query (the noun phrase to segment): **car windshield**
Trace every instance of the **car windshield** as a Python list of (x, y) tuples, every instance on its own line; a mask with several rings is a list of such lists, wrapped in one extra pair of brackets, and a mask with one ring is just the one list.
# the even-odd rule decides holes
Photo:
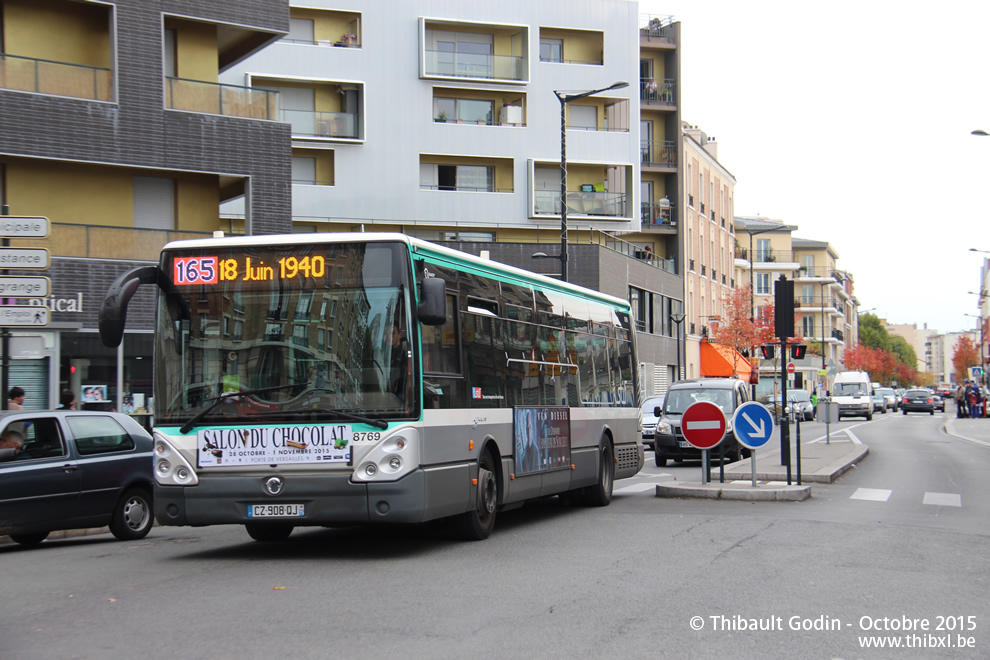
[(650, 397), (641, 405), (641, 412), (645, 415), (652, 415), (656, 407), (662, 407), (664, 403), (664, 397)]
[(848, 383), (836, 383), (833, 388), (833, 395), (866, 395), (867, 391), (865, 385), (859, 382), (850, 382)]
[(689, 406), (700, 401), (709, 401), (719, 406), (726, 414), (730, 414), (734, 411), (733, 400), (733, 394), (731, 390), (717, 389), (681, 389), (669, 391), (665, 410), (666, 414), (682, 415)]
[(796, 401), (801, 402), (810, 402), (810, 395), (807, 391), (803, 390), (797, 390), (788, 392), (788, 400), (792, 402)]

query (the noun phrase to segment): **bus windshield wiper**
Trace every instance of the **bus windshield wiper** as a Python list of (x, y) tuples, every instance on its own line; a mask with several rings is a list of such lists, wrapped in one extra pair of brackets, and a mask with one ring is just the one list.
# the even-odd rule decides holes
[(185, 434), (197, 426), (199, 421), (207, 415), (220, 404), (228, 399), (249, 395), (286, 389), (300, 386), (300, 383), (284, 385), (230, 392), (223, 393), (214, 399), (211, 404), (195, 415), (180, 428), (180, 433)]
[(320, 408), (310, 408), (308, 409), (302, 409), (286, 411), (275, 411), (261, 414), (260, 416), (272, 416), (285, 415), (300, 416), (312, 414), (327, 414), (336, 416), (341, 418), (364, 423), (382, 429), (388, 429), (388, 423), (380, 419), (375, 419), (336, 409)]

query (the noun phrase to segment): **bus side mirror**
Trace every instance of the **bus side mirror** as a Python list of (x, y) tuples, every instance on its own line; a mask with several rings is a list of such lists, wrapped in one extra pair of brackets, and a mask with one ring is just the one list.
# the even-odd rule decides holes
[(126, 321), (127, 307), (130, 300), (137, 290), (143, 284), (154, 283), (158, 281), (158, 266), (143, 266), (125, 272), (118, 276), (110, 285), (99, 314), (99, 333), (103, 344), (108, 347), (116, 347), (120, 345)]
[(447, 321), (446, 308), (446, 289), (445, 280), (434, 277), (422, 279), (420, 286), (420, 300), (417, 313), (419, 321), (423, 324), (437, 326), (442, 325)]

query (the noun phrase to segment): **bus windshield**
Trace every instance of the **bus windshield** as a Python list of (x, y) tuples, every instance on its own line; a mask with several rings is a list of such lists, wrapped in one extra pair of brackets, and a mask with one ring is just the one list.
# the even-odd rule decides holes
[(175, 285), (171, 293), (160, 295), (155, 350), (155, 412), (159, 424), (183, 424), (203, 412), (198, 424), (302, 422), (347, 414), (377, 419), (410, 418), (418, 413), (419, 387), (415, 378), (410, 295), (411, 272), (408, 249), (401, 242), (358, 244), (309, 244), (183, 249), (163, 252), (161, 267)]

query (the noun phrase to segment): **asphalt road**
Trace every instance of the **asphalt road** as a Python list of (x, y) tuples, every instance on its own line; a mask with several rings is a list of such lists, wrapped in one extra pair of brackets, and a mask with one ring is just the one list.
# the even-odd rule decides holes
[[(649, 486), (662, 479), (698, 478), (699, 464), (647, 469), (634, 479), (617, 482), (613, 504), (602, 509), (566, 508), (552, 498), (500, 516), (493, 537), (481, 543), (454, 542), (440, 525), (406, 528), (297, 530), (285, 544), (255, 544), (241, 528), (157, 528), (143, 541), (121, 543), (106, 535), (46, 542), (36, 549), (0, 546), (0, 586), (6, 614), (0, 618), (0, 656), (6, 660), (45, 658), (444, 658), (708, 658), (984, 658), (990, 656), (990, 567), (986, 495), (990, 450), (940, 435), (937, 417), (885, 415), (870, 423), (844, 422), (831, 430), (848, 429), (871, 449), (867, 459), (832, 485), (814, 485), (812, 499), (799, 503), (674, 500), (653, 497)], [(913, 650), (863, 647), (877, 643), (924, 646)]]

